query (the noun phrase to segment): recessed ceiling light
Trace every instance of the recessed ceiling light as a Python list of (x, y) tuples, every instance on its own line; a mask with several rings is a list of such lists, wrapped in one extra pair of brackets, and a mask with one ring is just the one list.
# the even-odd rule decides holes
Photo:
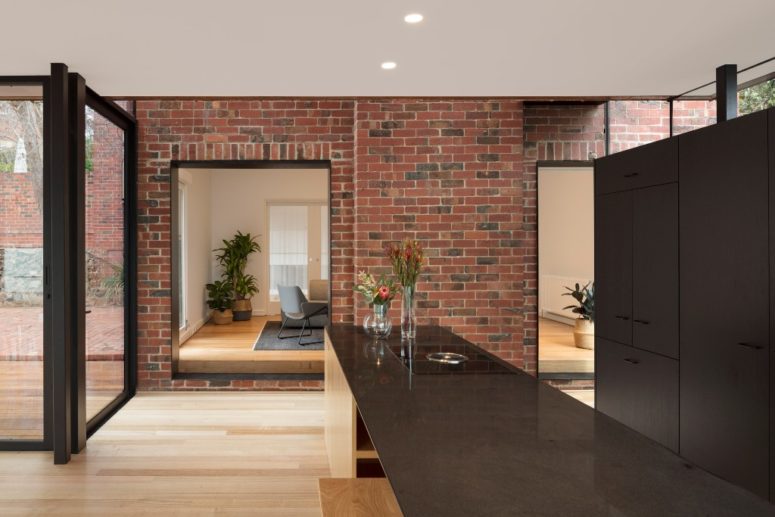
[(384, 62), (381, 64), (381, 68), (387, 70), (391, 70), (396, 68), (397, 66), (396, 62), (389, 61), (388, 62)]
[(423, 19), (423, 15), (418, 13), (411, 13), (406, 15), (404, 19), (406, 23), (413, 24), (420, 23)]

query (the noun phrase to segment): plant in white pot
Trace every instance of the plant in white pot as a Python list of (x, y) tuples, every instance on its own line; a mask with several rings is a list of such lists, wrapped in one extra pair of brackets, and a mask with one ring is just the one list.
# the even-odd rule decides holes
[(567, 306), (563, 309), (571, 309), (573, 313), (578, 315), (574, 328), (574, 342), (576, 347), (586, 349), (594, 349), (594, 284), (590, 282), (582, 287), (577, 282), (574, 288), (564, 287), (569, 291), (562, 294), (565, 296), (570, 296), (578, 303)]

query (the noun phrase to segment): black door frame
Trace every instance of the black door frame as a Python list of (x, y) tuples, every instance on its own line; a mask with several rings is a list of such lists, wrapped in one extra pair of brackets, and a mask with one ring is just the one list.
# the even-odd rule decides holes
[(43, 220), (43, 258), (44, 276), (43, 299), (43, 388), (43, 439), (37, 440), (21, 439), (17, 440), (11, 439), (0, 440), (0, 450), (14, 451), (53, 450), (53, 389), (52, 331), (49, 324), (52, 312), (52, 298), (50, 289), (52, 250), (50, 241), (51, 229), (51, 205), (50, 201), (51, 191), (50, 184), (52, 173), (51, 168), (51, 141), (50, 76), (1, 76), (0, 85), (27, 86), (40, 86), (42, 90), (43, 114)]
[[(536, 163), (536, 273), (536, 283), (538, 292), (540, 292), (540, 272), (538, 266), (539, 261), (538, 252), (539, 241), (540, 237), (538, 215), (539, 204), (538, 203), (538, 192), (539, 186), (538, 177), (539, 173), (542, 168), (594, 168), (594, 160), (538, 160)], [(540, 346), (540, 336), (538, 333), (538, 321), (540, 317), (538, 304), (536, 302), (536, 377), (540, 380), (594, 380), (594, 373), (562, 373), (564, 372), (542, 374), (540, 370), (540, 362), (539, 358)]]
[[(43, 93), (43, 265), (44, 269), (43, 306), (43, 440), (0, 440), (0, 450), (54, 450), (54, 464), (67, 463), (72, 455), (85, 447), (86, 439), (114, 414), (136, 393), (137, 379), (136, 335), (137, 331), (137, 152), (136, 119), (115, 103), (106, 100), (88, 88), (82, 76), (70, 72), (65, 64), (53, 63), (50, 76), (0, 76), (0, 85), (41, 86)], [(124, 388), (122, 394), (87, 422), (85, 416), (86, 379), (85, 374), (85, 158), (85, 109), (87, 105), (125, 131), (124, 213), (125, 275), (125, 335)]]
[[(181, 267), (180, 258), (177, 243), (177, 237), (179, 233), (179, 210), (180, 202), (178, 193), (179, 169), (227, 169), (248, 170), (252, 169), (263, 170), (298, 169), (325, 169), (327, 173), (327, 184), (328, 188), (327, 197), (329, 209), (329, 229), (328, 233), (329, 247), (329, 254), (331, 249), (332, 181), (332, 165), (331, 160), (322, 159), (316, 160), (305, 159), (295, 160), (282, 159), (278, 160), (264, 159), (262, 160), (171, 160), (170, 165), (170, 181), (171, 229), (170, 239), (171, 251), (171, 351), (172, 375), (173, 379), (182, 375), (178, 373), (179, 352), (180, 344), (179, 297), (180, 288), (179, 281), (179, 271)], [(332, 281), (332, 262), (329, 258), (329, 316), (333, 322), (333, 312), (334, 308), (331, 303)], [(207, 374), (215, 377), (226, 378), (235, 377), (239, 374)]]
[[(137, 130), (135, 117), (115, 103), (102, 97), (86, 86), (84, 90), (83, 102), (79, 107), (79, 112), (83, 117), (87, 106), (124, 131), (124, 273), (125, 277), (124, 308), (124, 388), (122, 393), (92, 418), (86, 421), (85, 416), (86, 393), (85, 388), (85, 310), (80, 311), (79, 317), (84, 322), (80, 332), (77, 353), (80, 367), (77, 372), (80, 379), (76, 382), (79, 387), (77, 393), (79, 416), (73, 439), (82, 437), (83, 441), (97, 430), (135, 395), (137, 387), (137, 350), (136, 346), (137, 324), (137, 179)], [(79, 182), (78, 186), (82, 200), (78, 203), (79, 217), (79, 258), (81, 262), (77, 268), (77, 274), (84, 275), (85, 269), (85, 216), (84, 212), (85, 192), (85, 167), (80, 167)], [(82, 292), (78, 293), (80, 306), (85, 309), (85, 280), (82, 275), (77, 285)], [(77, 148), (81, 153), (85, 148), (85, 134), (84, 127), (79, 127), (77, 133), (80, 139)]]

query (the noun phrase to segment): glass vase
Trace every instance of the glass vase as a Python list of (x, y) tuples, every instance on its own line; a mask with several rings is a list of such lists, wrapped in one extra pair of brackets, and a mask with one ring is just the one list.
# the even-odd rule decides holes
[(415, 297), (416, 293), (415, 289), (415, 285), (407, 285), (403, 287), (402, 297), (401, 326), (401, 335), (402, 339), (415, 339), (416, 335), (416, 324)]
[(363, 327), (366, 333), (378, 339), (385, 339), (390, 333), (392, 326), (390, 319), (387, 314), (389, 304), (385, 303), (386, 304), (374, 304), (372, 307), (372, 312), (367, 314), (364, 318)]

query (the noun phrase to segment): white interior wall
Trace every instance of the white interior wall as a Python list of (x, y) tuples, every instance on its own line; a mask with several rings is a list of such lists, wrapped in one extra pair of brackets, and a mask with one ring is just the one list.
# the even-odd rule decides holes
[(186, 329), (181, 334), (180, 338), (181, 344), (197, 331), (207, 321), (209, 310), (206, 304), (206, 291), (204, 286), (211, 280), (211, 266), (209, 257), (211, 248), (211, 173), (206, 170), (198, 170), (194, 172), (180, 170), (179, 175), (180, 181), (185, 184), (186, 196), (185, 202), (186, 206), (185, 236), (186, 256), (185, 273), (188, 280), (189, 289), (186, 294), (185, 309), (185, 316), (188, 324)]
[[(211, 212), (210, 219), (210, 249), (221, 247), (223, 239), (231, 238), (237, 230), (257, 236), (263, 252), (252, 255), (245, 272), (255, 275), (258, 280), (260, 292), (252, 299), (254, 315), (274, 314), (278, 307), (269, 307), (267, 302), (268, 286), (267, 269), (268, 248), (267, 203), (280, 201), (297, 202), (305, 201), (328, 202), (328, 171), (324, 169), (220, 169), (209, 171), (211, 176), (210, 193)], [(210, 269), (211, 279), (216, 277), (218, 270), (211, 252)]]
[(538, 213), (539, 315), (570, 323), (575, 316), (569, 311), (562, 311), (562, 307), (574, 303), (570, 297), (562, 296), (564, 286), (571, 286), (574, 282), (585, 283), (594, 278), (594, 199), (592, 167), (540, 167), (538, 173)]

